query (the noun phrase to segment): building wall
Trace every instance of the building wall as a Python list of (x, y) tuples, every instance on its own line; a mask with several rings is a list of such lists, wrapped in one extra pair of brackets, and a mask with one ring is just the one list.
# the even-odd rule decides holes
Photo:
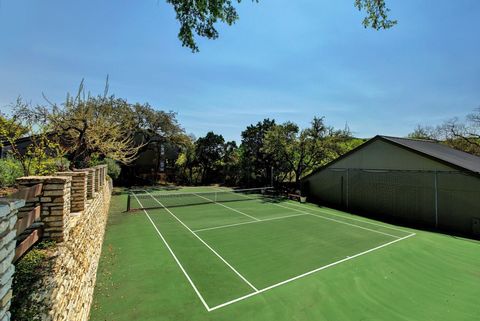
[(473, 234), (473, 222), (475, 218), (480, 218), (480, 202), (477, 201), (480, 194), (480, 177), (460, 172), (443, 164), (396, 146), (380, 141), (376, 141), (340, 160), (302, 181), (304, 191), (311, 201), (348, 210), (416, 224), (420, 224), (431, 227), (437, 227), (444, 230), (468, 234)]
[(415, 170), (455, 170), (455, 169), (439, 162), (381, 140), (377, 140), (355, 152), (349, 156), (332, 164), (331, 168), (350, 168), (373, 169)]

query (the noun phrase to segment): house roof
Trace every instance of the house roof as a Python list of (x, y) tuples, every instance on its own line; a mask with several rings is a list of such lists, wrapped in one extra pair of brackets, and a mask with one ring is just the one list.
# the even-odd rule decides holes
[(436, 159), (458, 168), (477, 173), (480, 173), (480, 157), (458, 150), (432, 140), (424, 140), (401, 138), (386, 136), (378, 136), (385, 140), (400, 145), (406, 148), (417, 152), (423, 154), (428, 157)]
[(370, 144), (378, 140), (381, 140), (408, 150), (429, 158), (435, 160), (463, 171), (467, 171), (480, 174), (480, 157), (461, 151), (455, 149), (433, 140), (427, 140), (403, 138), (380, 135), (378, 135), (363, 144), (341, 156), (322, 167), (307, 175), (304, 179), (311, 176), (325, 168), (330, 166), (334, 163), (352, 154)]

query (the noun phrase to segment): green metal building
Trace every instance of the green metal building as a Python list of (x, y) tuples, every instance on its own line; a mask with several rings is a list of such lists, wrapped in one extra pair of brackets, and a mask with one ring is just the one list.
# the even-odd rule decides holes
[(303, 191), (311, 201), (369, 215), (373, 215), (436, 228), (457, 233), (480, 236), (480, 157), (456, 150), (433, 141), (408, 139), (384, 136), (376, 136), (360, 146), (309, 175), (302, 180)]

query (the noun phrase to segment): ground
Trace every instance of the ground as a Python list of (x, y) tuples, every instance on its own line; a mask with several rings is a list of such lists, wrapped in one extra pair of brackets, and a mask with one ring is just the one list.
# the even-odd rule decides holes
[[(156, 198), (168, 208), (125, 213), (127, 195), (114, 195), (104, 242), (91, 314), (91, 321), (120, 320), (340, 320), (475, 320), (480, 314), (478, 299), (480, 295), (480, 242), (441, 234), (399, 227), (311, 204), (303, 205), (293, 201), (271, 202), (246, 194), (248, 199), (210, 204), (180, 206), (172, 199), (162, 197)], [(195, 199), (214, 199), (213, 194), (204, 194), (218, 189), (206, 187), (168, 191), (168, 193), (196, 193)], [(144, 192), (138, 201), (145, 202), (150, 195)]]

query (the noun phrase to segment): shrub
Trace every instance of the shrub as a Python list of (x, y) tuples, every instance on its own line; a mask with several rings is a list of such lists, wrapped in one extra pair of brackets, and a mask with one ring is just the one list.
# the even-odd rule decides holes
[(107, 166), (108, 170), (108, 174), (111, 178), (115, 180), (116, 178), (117, 180), (120, 175), (121, 171), (121, 168), (119, 164), (114, 160), (109, 158), (106, 158), (105, 157), (104, 162)]
[(121, 172), (121, 168), (119, 164), (114, 160), (110, 158), (108, 158), (100, 159), (96, 157), (92, 157), (89, 162), (87, 166), (93, 166), (106, 164), (107, 166), (107, 172), (110, 177), (115, 180), (119, 177)]
[(12, 186), (17, 178), (23, 176), (23, 170), (20, 162), (12, 158), (6, 158), (4, 159), (0, 159), (0, 187)]
[(41, 280), (48, 275), (52, 273), (52, 265), (51, 254), (55, 247), (55, 243), (51, 241), (45, 241), (37, 244), (23, 257), (19, 261), (15, 263), (15, 273), (12, 286), (13, 292), (12, 304), (10, 310), (12, 314), (12, 320), (23, 321), (40, 321), (42, 313), (43, 306), (39, 306), (34, 297), (32, 297), (32, 293), (38, 291), (41, 286)]

